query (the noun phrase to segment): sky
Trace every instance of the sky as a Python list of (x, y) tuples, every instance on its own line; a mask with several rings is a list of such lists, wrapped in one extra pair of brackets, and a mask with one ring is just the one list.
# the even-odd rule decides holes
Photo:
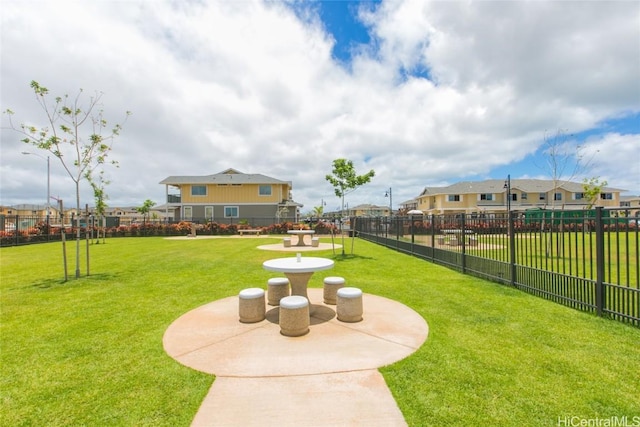
[[(50, 95), (87, 100), (98, 93), (108, 126), (123, 123), (109, 158), (120, 166), (105, 165), (107, 204), (112, 207), (141, 206), (146, 199), (165, 204), (165, 186), (158, 183), (170, 175), (211, 175), (230, 168), (292, 182), (294, 200), (303, 204), (303, 214), (325, 202), (324, 211), (339, 210), (340, 202), (324, 176), (331, 173), (334, 158), (351, 159), (358, 175), (375, 170), (372, 181), (345, 196), (350, 207), (365, 203), (388, 207), (390, 189), (394, 208), (419, 195), (425, 187), (489, 179), (552, 178), (545, 149), (551, 143), (567, 148), (563, 160), (579, 154), (582, 168), (574, 175), (567, 168), (561, 177), (579, 182), (594, 176), (629, 195), (640, 195), (640, 1), (435, 1), (419, 0), (361, 1), (162, 1), (0, 1), (0, 102), (2, 111), (13, 110), (12, 123), (46, 126), (46, 117), (29, 84), (33, 79), (49, 89)], [(0, 145), (0, 205), (45, 204), (47, 185), (46, 153), (21, 141), (22, 136), (10, 128), (9, 116), (3, 112)], [(50, 192), (69, 206), (75, 206), (74, 183), (54, 156), (50, 157)], [(81, 206), (94, 204), (93, 194), (86, 182), (81, 183)]]

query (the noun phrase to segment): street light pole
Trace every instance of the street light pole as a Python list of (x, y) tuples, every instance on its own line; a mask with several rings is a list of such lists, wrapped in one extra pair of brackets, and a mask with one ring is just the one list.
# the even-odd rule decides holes
[(506, 202), (507, 207), (507, 211), (508, 215), (510, 214), (511, 206), (511, 188), (510, 175), (508, 175), (504, 187), (507, 191), (507, 204)]
[(392, 201), (392, 189), (391, 187), (385, 192), (385, 197), (389, 197), (389, 204), (390, 210), (389, 215), (389, 219), (388, 223), (385, 228), (386, 229), (385, 233), (385, 237), (388, 237), (388, 233), (390, 226), (391, 228), (391, 223), (393, 214)]
[(507, 191), (507, 216), (508, 226), (509, 248), (509, 253), (510, 261), (509, 259), (510, 269), (510, 282), (513, 287), (516, 282), (516, 275), (517, 273), (515, 261), (516, 255), (515, 246), (514, 222), (511, 213), (511, 186), (510, 175), (508, 175), (504, 187)]
[(392, 189), (391, 187), (386, 191), (385, 196), (385, 197), (389, 197), (390, 217), (391, 217), (393, 213), (392, 202)]

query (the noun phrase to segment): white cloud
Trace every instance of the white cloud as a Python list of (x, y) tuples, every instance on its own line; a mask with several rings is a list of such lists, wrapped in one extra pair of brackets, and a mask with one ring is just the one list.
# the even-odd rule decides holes
[(607, 181), (609, 186), (625, 190), (637, 190), (640, 186), (640, 134), (629, 134), (609, 133), (587, 139), (584, 145), (585, 156), (590, 162), (589, 177), (598, 177)]
[[(113, 205), (139, 205), (148, 197), (162, 204), (165, 190), (158, 182), (170, 175), (207, 175), (232, 167), (248, 173), (261, 173), (294, 182), (294, 198), (310, 210), (324, 198), (333, 209), (338, 202), (324, 176), (330, 172), (333, 158), (351, 158), (361, 174), (372, 168), (377, 172), (372, 183), (352, 194), (350, 203), (388, 204), (383, 192), (392, 185), (395, 204), (416, 196), (424, 186), (456, 181), (472, 176), (489, 176), (493, 168), (521, 160), (541, 146), (546, 131), (562, 128), (576, 134), (622, 114), (640, 111), (640, 56), (637, 47), (640, 6), (634, 2), (416, 2), (387, 1), (372, 12), (360, 12), (376, 42), (367, 49), (359, 50), (349, 71), (332, 59), (333, 36), (326, 34), (311, 8), (302, 19), (283, 3), (251, 1), (235, 2), (54, 2), (4, 1), (2, 21), (2, 106), (16, 111), (15, 120), (37, 120), (42, 117), (29, 88), (29, 80), (37, 80), (56, 94), (101, 91), (108, 120), (117, 123), (128, 109), (133, 112), (115, 146), (113, 157), (120, 161), (120, 169), (108, 171), (112, 183), (107, 189)], [(19, 154), (24, 148), (16, 134), (4, 129), (0, 151), (1, 203), (38, 202), (44, 193), (43, 161)], [(635, 133), (617, 135), (607, 131), (587, 143), (607, 154), (597, 170), (611, 185), (640, 193), (638, 168), (620, 168), (617, 162), (637, 160), (637, 125)], [(72, 201), (73, 186), (52, 158), (52, 192)], [(428, 68), (432, 81), (411, 74)], [(93, 203), (87, 191), (82, 203)]]

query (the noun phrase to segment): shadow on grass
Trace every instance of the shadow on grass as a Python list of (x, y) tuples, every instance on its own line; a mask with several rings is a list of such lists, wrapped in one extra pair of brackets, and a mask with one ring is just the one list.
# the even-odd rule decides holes
[(375, 259), (374, 257), (360, 256), (362, 255), (352, 254), (337, 254), (333, 256), (334, 261), (339, 262), (349, 261), (356, 260), (371, 260)]
[(12, 288), (15, 289), (26, 289), (30, 288), (47, 290), (56, 288), (69, 287), (76, 287), (88, 285), (94, 283), (111, 281), (117, 277), (117, 274), (106, 274), (102, 273), (88, 276), (84, 276), (77, 279), (71, 277), (66, 281), (62, 278), (57, 279), (55, 278), (51, 278), (45, 279), (28, 284), (22, 287)]

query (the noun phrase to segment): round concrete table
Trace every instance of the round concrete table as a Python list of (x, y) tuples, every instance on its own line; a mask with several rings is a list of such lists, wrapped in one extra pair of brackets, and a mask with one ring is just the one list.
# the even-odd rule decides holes
[(333, 268), (335, 262), (331, 259), (316, 257), (303, 257), (299, 255), (295, 257), (281, 258), (268, 260), (263, 263), (263, 268), (270, 271), (283, 272), (290, 282), (292, 291), (292, 295), (298, 295), (303, 296), (308, 299), (307, 290), (308, 283), (314, 272)]
[(304, 242), (304, 236), (307, 235), (311, 235), (315, 234), (315, 230), (288, 230), (287, 233), (289, 234), (296, 235), (298, 239), (296, 246), (306, 246)]

